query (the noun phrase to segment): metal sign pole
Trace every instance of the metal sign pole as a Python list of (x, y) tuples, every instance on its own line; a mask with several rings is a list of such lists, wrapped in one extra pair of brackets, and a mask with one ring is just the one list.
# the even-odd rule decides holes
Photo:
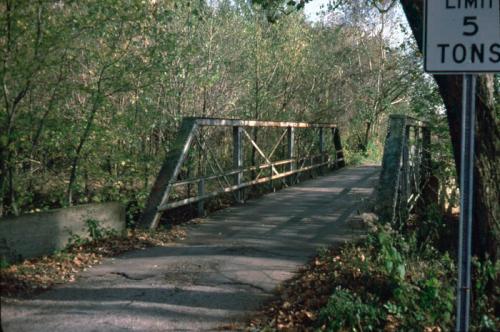
[(458, 281), (457, 298), (456, 321), (456, 332), (467, 332), (469, 328), (470, 296), (471, 288), (471, 251), (472, 229), (473, 191), (474, 148), (475, 115), (476, 92), (476, 75), (467, 74), (463, 76), (463, 94), (462, 117), (461, 150), (460, 201), (459, 245), (458, 254)]
[[(465, 1), (425, 0), (424, 17), (424, 42), (423, 49), (425, 57), (424, 68), (426, 72), (436, 74), (464, 74), (463, 79), (462, 129), (461, 138), (460, 205), (459, 245), (458, 254), (458, 276), (456, 318), (456, 331), (465, 332), (469, 331), (469, 318), (471, 291), (471, 256), (473, 193), (474, 143), (476, 92), (476, 75), (483, 73), (499, 73), (500, 69), (497, 49), (498, 45), (500, 28), (500, 0), (490, 1)], [(478, 45), (490, 50), (493, 56), (487, 57), (479, 56), (479, 50)]]

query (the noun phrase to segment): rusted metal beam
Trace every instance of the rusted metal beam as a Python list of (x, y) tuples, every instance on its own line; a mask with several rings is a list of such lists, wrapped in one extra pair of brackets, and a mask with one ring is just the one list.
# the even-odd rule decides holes
[[(244, 160), (242, 141), (242, 128), (239, 126), (235, 126), (233, 129), (233, 168), (240, 170), (234, 174), (234, 185), (240, 185), (243, 181), (244, 172), (239, 169), (243, 168)], [(239, 203), (243, 203), (245, 196), (243, 189), (236, 191), (236, 201)]]
[(199, 201), (204, 200), (215, 197), (221, 194), (239, 190), (243, 188), (248, 187), (253, 185), (265, 183), (272, 180), (281, 179), (288, 176), (293, 175), (297, 173), (308, 171), (316, 168), (321, 167), (329, 163), (330, 162), (326, 162), (318, 164), (311, 166), (307, 166), (300, 169), (262, 178), (242, 183), (243, 184), (227, 187), (221, 190), (215, 191), (199, 196), (188, 198), (182, 200), (169, 203), (161, 205), (158, 209), (159, 212), (174, 208), (194, 203)]
[[(277, 149), (281, 143), (283, 139), (286, 135), (287, 134), (287, 130), (285, 130), (280, 137), (273, 147), (268, 157), (269, 160), (271, 160), (274, 155), (274, 154), (277, 150)], [(262, 172), (262, 170), (257, 174), (256, 179), (257, 179), (261, 176)]]
[(267, 163), (271, 165), (272, 170), (277, 176), (279, 173), (276, 169), (272, 164), (272, 163), (264, 153), (248, 133), (247, 131), (243, 129), (243, 132), (244, 134), (256, 150)]
[(181, 167), (186, 157), (194, 137), (197, 125), (195, 119), (191, 118), (185, 118), (182, 122), (177, 134), (174, 142), (162, 166), (151, 191), (142, 214), (138, 222), (138, 227), (142, 228), (153, 229), (158, 225), (160, 217), (157, 207), (163, 204), (168, 200), (168, 196), (171, 188), (171, 182), (174, 182), (178, 175)]
[[(205, 194), (205, 180), (203, 179), (202, 178), (198, 184), (198, 194), (197, 196), (203, 197)], [(202, 199), (198, 201), (198, 208), (197, 206), (198, 212), (198, 216), (201, 217), (205, 217), (204, 200)]]
[(391, 116), (384, 148), (382, 164), (382, 169), (377, 190), (377, 198), (376, 211), (382, 221), (392, 222), (394, 217), (397, 202), (398, 188), (400, 173), (400, 168), (403, 150), (406, 125), (405, 117), (401, 116)]
[(376, 198), (376, 211), (382, 221), (391, 223), (396, 227), (400, 228), (405, 227), (404, 223), (409, 215), (419, 203), (422, 198), (425, 187), (430, 178), (430, 130), (427, 123), (404, 115), (391, 115), (385, 144), (381, 171)]
[(392, 221), (398, 228), (402, 227), (401, 221), (406, 221), (409, 214), (407, 207), (410, 202), (410, 199), (412, 195), (411, 190), (411, 185), (410, 178), (411, 174), (410, 169), (410, 127), (406, 126), (403, 136), (402, 153), (402, 161), (401, 166), (399, 170), (400, 174), (399, 179), (399, 188), (398, 193), (400, 197), (397, 197), (397, 202), (395, 214)]
[[(226, 172), (222, 174), (210, 175), (212, 176), (199, 177), (178, 181), (170, 184), (173, 187), (177, 187), (197, 183), (203, 178), (206, 182), (210, 180), (214, 180), (221, 177), (228, 176), (226, 177), (232, 176), (239, 173), (244, 173), (252, 171), (257, 171), (269, 168), (272, 166), (280, 166), (303, 160), (304, 158), (299, 159), (288, 159), (274, 162), (271, 164), (264, 164), (237, 169)], [(306, 158), (310, 157), (305, 157)]]
[[(213, 180), (223, 177), (227, 177), (235, 175), (239, 173), (243, 173), (251, 171), (257, 171), (257, 170), (269, 168), (271, 166), (268, 164), (263, 164), (261, 165), (251, 166), (249, 167), (237, 169), (222, 173), (209, 176), (193, 178), (179, 181), (172, 183), (172, 187), (176, 187), (196, 183), (198, 183), (202, 178), (206, 181)], [(274, 167), (275, 166), (286, 164), (292, 162), (292, 160), (285, 160), (273, 163)]]
[[(324, 128), (319, 128), (319, 150), (321, 157), (321, 162), (325, 161), (324, 160), (325, 143), (324, 134)], [(324, 168), (320, 168), (320, 170), (319, 170), (322, 175), (324, 174)]]
[[(301, 122), (286, 122), (199, 118), (184, 118), (178, 133), (156, 180), (138, 225), (143, 228), (155, 228), (158, 224), (162, 212), (167, 209), (198, 202), (198, 211), (200, 215), (204, 214), (204, 200), (223, 193), (232, 192), (235, 196), (236, 200), (240, 202), (244, 200), (243, 189), (249, 186), (272, 181), (277, 179), (292, 178), (297, 174), (330, 164), (330, 157), (325, 161), (323, 129), (326, 128), (338, 132), (335, 124), (312, 124)], [(210, 147), (200, 142), (197, 137), (198, 129), (206, 126), (218, 126), (233, 127), (233, 170), (225, 172)], [(211, 159), (207, 157), (207, 162), (215, 174), (210, 176), (203, 176), (192, 179), (177, 181), (180, 170), (187, 156), (194, 138), (200, 147)], [(320, 152), (318, 156), (310, 155), (305, 157), (297, 158), (295, 154), (295, 128), (320, 128)], [(271, 153), (267, 156), (250, 136), (244, 127), (254, 127), (287, 128), (273, 147)], [(261, 165), (243, 168), (243, 145), (242, 138), (244, 134), (256, 150), (264, 159), (266, 163)], [(169, 202), (170, 193), (173, 188), (183, 185), (190, 185), (198, 183), (198, 191), (196, 196), (173, 202)], [(270, 160), (286, 135), (287, 137), (288, 159), (273, 162)], [(222, 189), (206, 193), (208, 180), (217, 180)], [(244, 173), (259, 170), (259, 175), (250, 181), (244, 182)], [(275, 166), (286, 166), (287, 171), (280, 173)], [(260, 178), (264, 169), (270, 169), (270, 175)], [(336, 151), (338, 163), (343, 161), (343, 157), (339, 159), (339, 151)], [(336, 144), (334, 149), (341, 150), (341, 145)], [(309, 161), (310, 166), (303, 167)], [(296, 169), (298, 164), (302, 164), (300, 168)], [(211, 162), (216, 163), (214, 168)], [(230, 181), (233, 175), (235, 180)], [(340, 136), (337, 141), (340, 143)], [(315, 164), (319, 158), (319, 163)]]
[(335, 124), (325, 124), (317, 123), (317, 124), (301, 122), (288, 122), (266, 121), (243, 120), (233, 119), (228, 119), (206, 118), (192, 118), (199, 126), (219, 126), (242, 127), (265, 127), (288, 128), (288, 127), (295, 128), (335, 128), (338, 126)]
[[(287, 158), (293, 160), (295, 159), (295, 127), (288, 126), (287, 131)], [(296, 163), (291, 163), (289, 166), (288, 170), (290, 171), (294, 171), (296, 167)], [(296, 182), (294, 177), (290, 177), (288, 180), (288, 185), (292, 185)]]

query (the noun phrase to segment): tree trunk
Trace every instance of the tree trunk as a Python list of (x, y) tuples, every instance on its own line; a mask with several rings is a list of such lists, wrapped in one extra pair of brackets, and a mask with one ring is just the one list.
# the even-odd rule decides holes
[[(494, 84), (494, 75), (482, 75), (478, 78), (476, 110), (477, 108), (475, 161), (474, 178), (474, 194), (473, 253), (483, 258), (488, 254), (494, 259), (499, 259), (500, 229), (500, 208), (498, 203), (500, 199), (499, 195), (500, 179), (500, 138), (499, 119), (495, 109)], [(460, 159), (461, 143), (460, 139), (461, 125), (461, 109), (462, 75), (434, 75), (446, 108), (448, 121), (457, 173), (460, 174)], [(401, 0), (404, 11), (412, 29), (420, 50), (422, 50), (423, 38), (423, 11), (424, 5), (423, 0)]]
[[(67, 201), (69, 206), (72, 206), (73, 202), (73, 190), (77, 175), (77, 170), (81, 155), (81, 152), (91, 132), (93, 123), (98, 109), (100, 105), (100, 86), (95, 96), (95, 100), (94, 102), (83, 133), (80, 139), (79, 143), (75, 151), (75, 153), (72, 159), (70, 176), (69, 178), (67, 190)], [(101, 86), (99, 81), (98, 85)]]
[(365, 124), (366, 128), (365, 129), (365, 134), (363, 140), (363, 144), (362, 148), (363, 152), (366, 152), (368, 148), (369, 140), (370, 142), (370, 135), (372, 123), (371, 121), (367, 121)]

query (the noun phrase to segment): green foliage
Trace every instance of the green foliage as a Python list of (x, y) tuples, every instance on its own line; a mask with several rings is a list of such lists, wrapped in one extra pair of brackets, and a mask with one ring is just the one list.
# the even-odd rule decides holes
[(500, 301), (500, 285), (499, 281), (500, 277), (500, 260), (498, 260), (494, 263), (489, 259), (487, 259), (482, 262), (475, 258), (473, 260), (474, 280), (475, 282), (473, 292), (476, 296), (472, 304), (472, 315), (475, 329), (482, 331), (498, 331), (500, 324), (500, 319), (495, 311), (495, 307)]
[(96, 240), (100, 240), (109, 237), (113, 237), (118, 235), (117, 231), (115, 229), (103, 227), (98, 220), (92, 219), (87, 219), (85, 222), (87, 226), (87, 229), (90, 239), (94, 241)]
[(90, 239), (94, 240), (98, 240), (103, 238), (104, 236), (104, 231), (99, 225), (99, 221), (97, 220), (92, 219), (88, 219), (84, 222), (86, 222), (88, 232)]
[(375, 250), (379, 250), (379, 254), (377, 258), (381, 264), (385, 269), (385, 272), (398, 284), (402, 282), (405, 278), (406, 271), (405, 262), (402, 255), (395, 245), (396, 237), (394, 233), (390, 229), (387, 224), (385, 227), (375, 235), (371, 242), (375, 244)]
[(327, 256), (329, 252), (329, 248), (325, 246), (322, 246), (318, 248), (317, 253), (318, 251), (318, 256), (322, 258), (326, 257)]
[(381, 142), (377, 142), (373, 139), (368, 141), (368, 144), (362, 150), (356, 145), (354, 146), (348, 143), (344, 145), (344, 153), (347, 163), (351, 165), (372, 164), (380, 164), (382, 160), (383, 152), (383, 146)]
[[(299, 8), (308, 1), (256, 1), (253, 7), (246, 1), (189, 2), (155, 1), (91, 1), (37, 2), (14, 2), (2, 12), (1, 26), (6, 38), (1, 39), (4, 65), (0, 70), (5, 87), (1, 93), (7, 109), (0, 114), (0, 215), (37, 211), (91, 202), (120, 201), (130, 206), (129, 222), (144, 204), (148, 193), (182, 117), (199, 116), (273, 120), (289, 120), (339, 123), (350, 161), (379, 160), (384, 118), (388, 113), (408, 107), (407, 103), (392, 104), (394, 100), (419, 90), (412, 82), (420, 77), (412, 72), (407, 74), (412, 57), (406, 50), (391, 46), (386, 38), (367, 33), (369, 25), (382, 18), (374, 14), (368, 22), (352, 20), (348, 26), (332, 20), (317, 25), (307, 22)], [(364, 135), (367, 121), (372, 128)], [(342, 10), (350, 10), (347, 1)]]
[(376, 331), (381, 329), (381, 319), (383, 316), (383, 310), (374, 303), (366, 303), (357, 295), (348, 290), (337, 288), (330, 298), (326, 306), (322, 309), (318, 320), (318, 324), (326, 326), (326, 331)]
[[(333, 275), (345, 274), (340, 284), (325, 307), (321, 311), (317, 326), (326, 325), (330, 331), (346, 330), (350, 331), (394, 329), (404, 331), (420, 331), (430, 328), (438, 327), (442, 330), (451, 330), (454, 325), (456, 277), (457, 273), (454, 258), (447, 253), (438, 251), (433, 245), (442, 239), (438, 236), (432, 239), (420, 237), (419, 232), (414, 230), (396, 231), (388, 225), (376, 222), (369, 225), (370, 232), (366, 240), (357, 245), (346, 246), (339, 257), (333, 260), (341, 262), (334, 266), (340, 270)], [(495, 313), (495, 306), (498, 302), (500, 291), (498, 280), (500, 273), (500, 262), (493, 263), (489, 259), (481, 263), (474, 258), (474, 284), (471, 317), (471, 331), (496, 331), (500, 326), (500, 322)], [(431, 234), (442, 232), (441, 222), (434, 222), (436, 230), (426, 231)], [(430, 219), (427, 227), (433, 227)], [(432, 213), (425, 218), (432, 219)], [(338, 282), (337, 277), (331, 282)]]
[[(317, 324), (323, 324), (329, 320), (328, 325), (332, 331), (343, 330), (355, 331), (368, 330), (382, 330), (389, 325), (405, 331), (418, 330), (437, 326), (445, 330), (452, 329), (455, 299), (455, 267), (451, 258), (446, 254), (441, 254), (430, 246), (420, 247), (415, 234), (404, 235), (387, 225), (377, 224), (371, 225), (371, 233), (363, 244), (346, 248), (342, 254), (343, 265), (339, 268), (354, 272), (365, 286), (352, 287), (350, 282), (342, 285), (349, 288), (350, 295), (335, 292), (328, 304), (322, 311), (322, 320)], [(367, 320), (355, 321), (362, 316)]]
[(6, 257), (0, 257), (0, 270), (3, 269), (7, 268), (11, 265), (10, 264), (5, 258)]
[(93, 241), (96, 241), (111, 237), (117, 236), (119, 234), (114, 229), (102, 227), (99, 221), (94, 219), (89, 219), (85, 220), (88, 236), (89, 237), (83, 237), (77, 234), (70, 232), (70, 238), (68, 242), (67, 247), (75, 246), (79, 246)]
[(438, 253), (430, 246), (423, 248), (418, 245), (415, 234), (409, 234), (405, 236), (393, 230), (386, 224), (378, 229), (376, 233), (371, 235), (371, 242), (377, 254), (376, 262), (384, 267), (384, 272), (392, 283), (393, 287), (392, 298), (385, 307), (390, 312), (401, 318), (401, 326), (410, 329), (417, 325), (422, 327), (438, 325), (444, 327), (451, 325), (454, 305), (454, 264), (447, 254), (442, 255)]
[[(85, 244), (89, 242), (89, 239), (84, 238), (79, 235), (72, 232), (69, 233), (70, 237), (68, 240), (68, 242), (65, 248), (68, 248), (74, 246), (79, 246)], [(58, 254), (60, 254), (56, 252), (56, 256)]]

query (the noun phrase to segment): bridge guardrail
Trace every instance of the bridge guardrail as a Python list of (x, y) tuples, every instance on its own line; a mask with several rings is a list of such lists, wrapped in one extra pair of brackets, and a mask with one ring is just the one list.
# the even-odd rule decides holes
[[(286, 185), (295, 183), (299, 174), (317, 169), (321, 171), (325, 168), (341, 167), (345, 165), (339, 130), (335, 124), (314, 124), (310, 123), (203, 118), (183, 118), (172, 148), (168, 153), (154, 184), (139, 223), (139, 227), (154, 229), (158, 224), (162, 213), (166, 210), (198, 202), (198, 213), (203, 215), (204, 201), (225, 193), (233, 193), (235, 200), (241, 203), (244, 199), (244, 188), (280, 179)], [(232, 166), (226, 170), (203, 135), (203, 128), (218, 127), (232, 128)], [(180, 179), (181, 169), (186, 166), (186, 161), (192, 147), (198, 147), (198, 154), (204, 157), (202, 167), (198, 164), (198, 169), (208, 168), (212, 174), (200, 174), (204, 171), (198, 171), (199, 176)], [(248, 132), (247, 128), (273, 128), (281, 131), (273, 145), (268, 147), (268, 154)], [(295, 132), (300, 129), (311, 131), (308, 137), (315, 137), (309, 146), (301, 148), (307, 155), (300, 156), (296, 147), (297, 140)], [(253, 149), (252, 153), (264, 161), (259, 164), (245, 165), (243, 141), (250, 143), (249, 148)], [(188, 187), (186, 197), (174, 199), (173, 191), (178, 187)], [(333, 153), (328, 152), (326, 138), (330, 134)], [(216, 182), (217, 188), (208, 190), (207, 182)], [(196, 185), (196, 195), (191, 195), (191, 188)], [(275, 160), (280, 154), (277, 150), (281, 151), (281, 159)], [(218, 145), (224, 145), (223, 139)], [(316, 148), (318, 153), (312, 153)]]
[(431, 135), (428, 123), (404, 115), (394, 114), (390, 116), (388, 131), (385, 143), (382, 166), (376, 197), (376, 211), (381, 220), (390, 222), (398, 227), (402, 227), (411, 212), (415, 210), (419, 201), (426, 193), (431, 173), (431, 155), (430, 151)]

